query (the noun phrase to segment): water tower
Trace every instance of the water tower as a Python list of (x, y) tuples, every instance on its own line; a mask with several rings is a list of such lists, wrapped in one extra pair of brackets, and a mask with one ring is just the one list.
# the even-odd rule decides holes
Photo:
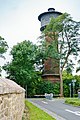
[[(59, 68), (59, 60), (57, 61), (54, 59), (48, 58), (50, 59), (45, 60), (44, 63), (44, 69), (42, 77), (44, 80), (49, 80), (53, 82), (60, 81)], [(38, 16), (38, 20), (41, 22), (41, 26), (40, 31), (42, 32), (46, 27), (46, 25), (48, 25), (52, 17), (56, 18), (60, 15), (62, 15), (62, 13), (57, 11), (56, 12), (54, 8), (49, 8), (48, 11), (43, 13)], [(50, 42), (50, 41), (49, 37), (45, 37), (46, 41)]]

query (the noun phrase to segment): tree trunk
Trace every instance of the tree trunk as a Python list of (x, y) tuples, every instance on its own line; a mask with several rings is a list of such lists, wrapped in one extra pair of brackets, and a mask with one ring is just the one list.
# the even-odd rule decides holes
[(63, 97), (63, 85), (62, 74), (61, 69), (60, 71), (60, 97)]

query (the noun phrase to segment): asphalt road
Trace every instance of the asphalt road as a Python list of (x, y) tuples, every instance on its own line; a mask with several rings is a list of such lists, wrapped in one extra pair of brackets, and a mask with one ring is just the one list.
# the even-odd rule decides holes
[(74, 107), (70, 105), (68, 105), (64, 103), (64, 99), (56, 99), (54, 98), (53, 100), (39, 99), (27, 99), (37, 106), (45, 111), (52, 116), (56, 118), (56, 120), (80, 120), (80, 107)]

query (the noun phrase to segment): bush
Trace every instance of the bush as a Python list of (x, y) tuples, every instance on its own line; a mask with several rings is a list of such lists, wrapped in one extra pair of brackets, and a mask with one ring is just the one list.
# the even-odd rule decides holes
[(42, 82), (41, 80), (37, 86), (36, 93), (37, 94), (43, 94), (47, 93), (50, 94), (48, 93), (59, 94), (60, 92), (60, 86), (59, 82), (55, 83), (49, 82), (51, 81), (46, 81), (42, 80)]
[(78, 94), (74, 94), (74, 97), (78, 97)]
[(69, 98), (65, 100), (65, 103), (70, 104), (76, 106), (80, 106), (80, 99), (76, 98)]

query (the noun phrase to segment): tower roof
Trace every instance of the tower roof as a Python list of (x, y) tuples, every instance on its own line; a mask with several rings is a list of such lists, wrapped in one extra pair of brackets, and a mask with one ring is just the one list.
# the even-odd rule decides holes
[(41, 18), (42, 16), (50, 13), (50, 14), (53, 13), (51, 14), (56, 13), (60, 15), (63, 13), (57, 11), (56, 12), (54, 8), (49, 8), (47, 12), (42, 13), (38, 16), (38, 20), (41, 21)]

